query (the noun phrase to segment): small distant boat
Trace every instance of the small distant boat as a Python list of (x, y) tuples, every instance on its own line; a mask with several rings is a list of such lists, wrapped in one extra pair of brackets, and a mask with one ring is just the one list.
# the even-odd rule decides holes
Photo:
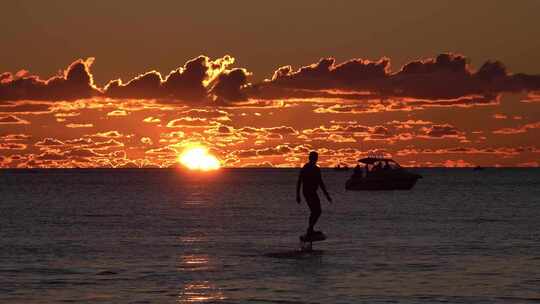
[(337, 164), (334, 168), (334, 170), (339, 171), (345, 171), (349, 170), (349, 168), (347, 164)]
[(375, 157), (366, 157), (357, 161), (365, 165), (363, 168), (359, 165), (357, 165), (352, 175), (347, 181), (345, 186), (346, 190), (360, 191), (379, 190), (410, 190), (422, 176), (418, 174), (410, 172), (401, 167), (397, 162), (389, 158)]
[(481, 171), (485, 169), (485, 168), (480, 166), (476, 166), (472, 169), (475, 171)]

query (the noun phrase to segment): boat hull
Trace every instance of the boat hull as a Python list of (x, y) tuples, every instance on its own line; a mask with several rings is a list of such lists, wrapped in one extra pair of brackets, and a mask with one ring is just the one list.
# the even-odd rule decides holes
[(394, 190), (409, 190), (413, 188), (420, 176), (413, 176), (406, 178), (393, 178), (389, 179), (387, 178), (383, 179), (379, 178), (351, 178), (347, 181), (345, 186), (346, 190), (357, 191), (371, 191)]

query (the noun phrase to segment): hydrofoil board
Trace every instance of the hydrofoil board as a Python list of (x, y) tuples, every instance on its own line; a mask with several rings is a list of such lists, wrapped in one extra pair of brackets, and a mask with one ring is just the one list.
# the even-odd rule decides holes
[(324, 241), (327, 237), (326, 236), (323, 232), (318, 231), (308, 235), (306, 234), (300, 236), (300, 241), (305, 243), (310, 242)]

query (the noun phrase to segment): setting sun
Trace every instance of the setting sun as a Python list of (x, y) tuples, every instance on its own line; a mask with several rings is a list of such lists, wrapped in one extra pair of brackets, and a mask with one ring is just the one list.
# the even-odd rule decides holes
[(204, 171), (215, 170), (220, 168), (220, 163), (218, 159), (214, 156), (210, 154), (206, 148), (202, 147), (194, 147), (186, 149), (180, 156), (179, 160), (181, 164), (188, 168), (192, 170), (200, 170)]

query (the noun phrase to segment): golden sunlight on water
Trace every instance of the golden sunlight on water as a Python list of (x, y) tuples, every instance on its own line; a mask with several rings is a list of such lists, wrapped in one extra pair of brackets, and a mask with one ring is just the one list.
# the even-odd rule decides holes
[(197, 255), (194, 254), (190, 255), (186, 255), (182, 256), (180, 262), (179, 269), (183, 271), (192, 271), (207, 270), (209, 267), (209, 260), (207, 255)]
[[(221, 290), (214, 286), (208, 281), (195, 281), (186, 283), (180, 292), (177, 303), (204, 303), (218, 301), (226, 299)], [(210, 269), (210, 261), (208, 255), (192, 254), (188, 254), (180, 257), (178, 270), (184, 272), (195, 272), (206, 271)]]
[(205, 303), (224, 300), (226, 299), (222, 292), (213, 286), (207, 281), (203, 281), (199, 282), (195, 282), (191, 283), (185, 285), (180, 293), (177, 303)]
[(193, 147), (188, 147), (179, 157), (179, 162), (183, 165), (189, 169), (194, 170), (207, 171), (219, 169), (221, 165), (218, 159), (213, 155), (209, 153), (207, 148), (200, 146), (195, 146)]

